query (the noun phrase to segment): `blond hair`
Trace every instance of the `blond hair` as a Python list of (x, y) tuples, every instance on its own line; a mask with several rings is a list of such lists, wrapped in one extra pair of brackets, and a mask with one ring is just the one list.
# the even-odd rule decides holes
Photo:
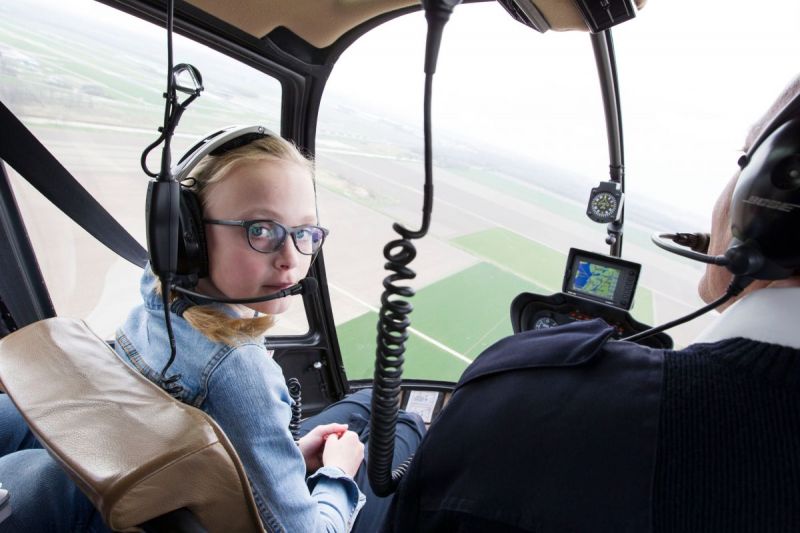
[(194, 328), (199, 331), (212, 342), (220, 342), (231, 345), (263, 336), (267, 330), (274, 325), (276, 319), (271, 315), (264, 315), (252, 318), (238, 318), (230, 316), (220, 309), (209, 305), (201, 305), (187, 308), (182, 317)]
[[(292, 143), (278, 136), (269, 135), (217, 156), (207, 156), (197, 166), (185, 186), (197, 194), (203, 209), (206, 207), (211, 185), (221, 182), (238, 165), (243, 163), (263, 160), (292, 162), (306, 169), (313, 180), (313, 161), (307, 157)], [(220, 342), (231, 344), (260, 337), (276, 322), (272, 315), (266, 315), (249, 318), (232, 317), (220, 308), (210, 305), (198, 305), (187, 308), (182, 317), (192, 326), (213, 342)], [(178, 296), (174, 291), (171, 295), (171, 301)]]

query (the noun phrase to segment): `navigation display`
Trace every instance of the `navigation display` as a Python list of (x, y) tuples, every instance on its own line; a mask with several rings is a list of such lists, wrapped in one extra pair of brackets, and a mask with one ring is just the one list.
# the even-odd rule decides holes
[(565, 273), (562, 291), (566, 293), (628, 310), (631, 306), (640, 270), (640, 265), (614, 257), (576, 249), (572, 248), (570, 252)]
[(614, 296), (620, 275), (620, 269), (603, 266), (586, 261), (580, 260), (576, 272), (573, 287), (578, 291), (595, 296), (602, 299), (612, 301)]

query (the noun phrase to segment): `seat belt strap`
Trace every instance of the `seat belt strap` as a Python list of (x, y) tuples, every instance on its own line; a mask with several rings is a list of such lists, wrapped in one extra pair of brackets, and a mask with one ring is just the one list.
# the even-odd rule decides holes
[(140, 267), (144, 267), (148, 258), (146, 250), (115, 220), (24, 125), (1, 101), (0, 104), (0, 159), (4, 160), (51, 202), (86, 231), (119, 256)]

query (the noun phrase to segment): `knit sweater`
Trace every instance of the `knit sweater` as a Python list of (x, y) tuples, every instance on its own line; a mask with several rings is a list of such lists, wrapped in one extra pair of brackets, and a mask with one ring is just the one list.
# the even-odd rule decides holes
[(698, 344), (677, 352), (669, 352), (664, 355), (663, 382), (653, 495), (653, 523), (655, 532), (723, 531), (730, 532), (800, 531), (800, 350), (738, 338), (710, 344)]

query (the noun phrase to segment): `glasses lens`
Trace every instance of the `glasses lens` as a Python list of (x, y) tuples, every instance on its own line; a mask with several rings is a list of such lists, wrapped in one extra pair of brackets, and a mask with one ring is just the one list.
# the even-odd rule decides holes
[(267, 253), (276, 251), (284, 240), (286, 235), (286, 230), (280, 225), (267, 221), (255, 221), (248, 226), (247, 230), (249, 243), (255, 250)]
[(297, 249), (301, 254), (312, 255), (320, 248), (324, 241), (325, 235), (323, 228), (315, 226), (304, 226), (292, 229), (293, 239)]

